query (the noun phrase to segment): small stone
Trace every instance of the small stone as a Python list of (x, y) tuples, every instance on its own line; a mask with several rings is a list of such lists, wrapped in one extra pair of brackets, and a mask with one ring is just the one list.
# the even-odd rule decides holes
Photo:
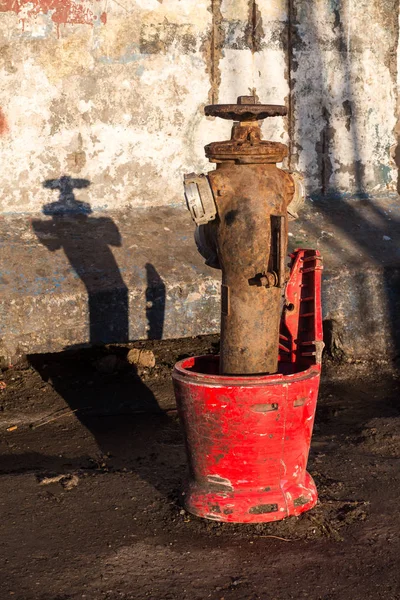
[(150, 350), (132, 348), (127, 355), (127, 361), (132, 364), (138, 367), (145, 367), (150, 368), (154, 367), (156, 363), (154, 353)]

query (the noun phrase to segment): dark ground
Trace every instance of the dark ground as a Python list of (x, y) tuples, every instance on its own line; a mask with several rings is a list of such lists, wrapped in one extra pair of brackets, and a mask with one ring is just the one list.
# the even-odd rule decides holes
[(51, 355), (33, 356), (2, 374), (7, 387), (0, 394), (0, 516), (1, 520), (0, 553), (1, 561), (0, 598), (55, 600), (79, 599), (229, 600), (350, 599), (400, 599), (400, 521), (399, 498), (400, 420), (399, 375), (387, 364), (346, 364), (339, 367), (326, 359), (309, 464), (319, 490), (320, 500), (316, 508), (301, 517), (270, 525), (240, 526), (203, 521), (187, 514), (180, 505), (179, 489), (186, 470), (182, 436), (176, 414), (169, 372), (179, 356), (217, 350), (216, 338), (207, 338), (143, 344), (155, 351), (157, 366), (139, 374), (126, 361), (127, 345)]

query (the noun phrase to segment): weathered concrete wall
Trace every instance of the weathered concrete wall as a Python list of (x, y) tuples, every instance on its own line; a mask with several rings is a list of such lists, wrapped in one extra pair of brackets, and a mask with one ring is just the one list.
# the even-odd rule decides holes
[[(30, 221), (23, 216), (0, 219), (0, 284), (4, 288), (0, 297), (0, 367), (2, 356), (12, 359), (25, 352), (60, 351), (64, 348), (87, 343), (93, 344), (149, 338), (154, 339), (186, 336), (217, 332), (219, 328), (220, 302), (220, 271), (205, 266), (192, 241), (192, 229), (185, 212), (178, 208), (137, 210), (134, 221), (130, 211), (109, 212), (107, 216), (74, 214), (68, 217), (55, 214), (51, 219), (39, 217)], [(309, 204), (298, 221), (290, 223), (289, 248), (304, 247), (318, 248), (324, 258), (323, 305), (327, 347), (355, 358), (384, 358), (400, 356), (400, 277), (398, 240), (400, 236), (400, 208), (396, 198), (376, 198), (372, 200), (341, 199), (333, 202), (324, 198)]]
[(264, 102), (286, 102), (291, 110), (290, 120), (273, 119), (264, 126), (266, 136), (287, 141), (289, 130), (292, 135), (291, 166), (305, 173), (309, 191), (380, 192), (396, 188), (395, 152), (397, 49), (398, 39), (397, 0), (313, 0), (201, 0), (197, 2), (174, 0), (32, 0), (1, 0), (0, 5), (0, 54), (1, 58), (0, 125), (2, 160), (0, 210), (7, 213), (38, 212), (50, 196), (40, 183), (65, 173), (83, 176), (92, 182), (82, 195), (96, 210), (181, 203), (181, 172), (208, 169), (202, 149), (206, 142), (228, 136), (230, 124), (204, 118), (201, 111), (207, 102), (229, 102), (254, 88)]
[(39, 212), (43, 203), (49, 201), (49, 192), (42, 189), (41, 182), (64, 173), (84, 175), (92, 184), (81, 196), (96, 209), (121, 208), (128, 205), (169, 204), (178, 200), (179, 172), (188, 168), (200, 156), (205, 132), (198, 127), (199, 104), (204, 103), (209, 84), (202, 44), (208, 35), (212, 20), (208, 2), (183, 3), (176, 0), (161, 4), (156, 1), (117, 3), (70, 1), (72, 2), (36, 0), (32, 3), (10, 1), (2, 3), (3, 69), (1, 100), (5, 122), (1, 153), (7, 169), (2, 171), (3, 209), (8, 212)]
[(396, 190), (398, 174), (396, 162), (397, 80), (398, 17), (399, 11), (398, 0), (328, 0), (322, 1), (294, 0), (291, 27), (292, 54), (291, 63), (292, 115), (293, 131), (292, 166), (305, 174), (309, 192), (379, 193)]
[[(255, 89), (262, 102), (281, 104), (286, 102), (289, 94), (287, 30), (288, 19), (287, 4), (286, 0), (223, 0), (212, 4), (219, 5), (219, 14), (215, 14), (214, 24), (218, 26), (219, 68), (219, 85), (209, 99), (221, 103), (235, 101), (236, 97)], [(263, 125), (264, 137), (288, 143), (288, 119), (277, 118), (268, 120)], [(208, 139), (215, 139), (212, 128)]]
[[(263, 102), (287, 103), (289, 118), (268, 120), (263, 126), (265, 137), (290, 144), (289, 166), (304, 173), (309, 195), (363, 194), (379, 196), (396, 190), (400, 161), (398, 0), (237, 0), (0, 0), (0, 157), (0, 213), (3, 217), (0, 244), (0, 343), (8, 356), (90, 342), (200, 334), (218, 330), (218, 274), (204, 266), (193, 245), (191, 222), (183, 207), (182, 174), (212, 168), (204, 158), (203, 145), (230, 135), (230, 122), (203, 117), (203, 107), (210, 102), (234, 102), (237, 96), (255, 90)], [(307, 236), (294, 244), (318, 244), (329, 235), (324, 315), (333, 328), (350, 332), (342, 342), (348, 354), (368, 356), (371, 347), (398, 353), (397, 337), (390, 338), (390, 331), (399, 331), (396, 298), (399, 280), (394, 236), (398, 234), (398, 211), (378, 202), (375, 229), (365, 222), (363, 204), (336, 219), (339, 205), (333, 197), (329, 205), (321, 201), (315, 217), (303, 216)], [(345, 265), (354, 263), (348, 249), (354, 243), (359, 255), (358, 273), (369, 256), (371, 277), (353, 274)], [(364, 305), (373, 288), (374, 309), (369, 315), (371, 326), (362, 327)], [(343, 263), (338, 267), (332, 257), (338, 252)], [(384, 254), (377, 250), (377, 240), (385, 246)], [(56, 183), (63, 174), (73, 178)]]
[[(97, 210), (182, 203), (182, 172), (208, 168), (203, 150), (204, 143), (229, 135), (230, 124), (204, 118), (204, 104), (213, 101), (234, 101), (237, 95), (255, 87), (263, 100), (283, 103), (288, 89), (285, 79), (285, 52), (281, 38), (287, 19), (283, 1), (250, 3), (246, 0), (183, 2), (176, 0), (125, 1), (84, 0), (5, 0), (0, 3), (0, 19), (2, 83), (0, 94), (2, 117), (1, 155), (4, 168), (0, 174), (1, 210), (8, 213), (39, 212), (43, 204), (49, 201), (49, 191), (42, 189), (42, 182), (66, 174), (84, 176), (92, 185), (80, 195)], [(278, 122), (269, 126), (268, 135), (280, 138), (285, 127)]]

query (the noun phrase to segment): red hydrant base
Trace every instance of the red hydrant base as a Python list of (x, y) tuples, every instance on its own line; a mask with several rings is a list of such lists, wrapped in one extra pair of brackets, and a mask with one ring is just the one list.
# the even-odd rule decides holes
[(184, 495), (184, 505), (188, 512), (200, 517), (218, 521), (235, 523), (257, 523), (274, 522), (290, 516), (297, 516), (315, 506), (318, 498), (316, 487), (311, 476), (306, 471), (303, 485), (292, 484), (283, 489), (266, 489), (262, 492), (251, 492), (244, 490), (233, 493), (218, 493), (203, 489), (198, 485), (190, 483)]
[(317, 250), (296, 250), (292, 256), (291, 274), (286, 289), (286, 308), (282, 317), (279, 345), (280, 356), (278, 373), (271, 375), (219, 375), (219, 356), (200, 356), (184, 359), (175, 365), (173, 379), (178, 409), (184, 432), (189, 466), (189, 479), (184, 495), (185, 506), (189, 512), (207, 519), (229, 522), (251, 523), (276, 521), (289, 516), (297, 516), (313, 507), (317, 501), (317, 492), (314, 482), (306, 470), (315, 414), (321, 370), (322, 341), (321, 286), (321, 258)]
[(289, 516), (296, 516), (313, 507), (317, 500), (317, 491), (314, 482), (306, 470), (315, 412), (320, 376), (319, 366), (315, 365), (303, 370), (297, 370), (295, 365), (280, 365), (286, 373), (262, 376), (230, 376), (218, 375), (218, 356), (204, 356), (186, 359), (176, 365), (173, 376), (178, 408), (185, 433), (190, 475), (184, 495), (185, 506), (189, 512), (201, 517), (219, 521), (249, 523), (276, 521)]

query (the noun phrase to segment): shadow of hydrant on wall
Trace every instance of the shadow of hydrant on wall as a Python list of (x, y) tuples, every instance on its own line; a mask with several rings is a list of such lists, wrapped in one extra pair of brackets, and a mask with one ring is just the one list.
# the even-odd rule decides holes
[[(83, 282), (88, 293), (90, 342), (95, 348), (71, 347), (62, 353), (29, 355), (28, 360), (46, 382), (51, 380), (53, 389), (62, 397), (81, 424), (92, 434), (99, 451), (92, 457), (83, 457), (77, 464), (79, 469), (86, 469), (85, 465), (98, 461), (105, 468), (133, 468), (146, 481), (165, 494), (171, 493), (168, 484), (164, 484), (159, 472), (155, 471), (152, 456), (143, 456), (140, 443), (143, 436), (136, 422), (136, 414), (151, 413), (151, 432), (154, 427), (154, 414), (158, 414), (158, 428), (174, 426), (162, 409), (152, 391), (142, 380), (142, 368), (127, 358), (129, 347), (120, 343), (129, 341), (128, 291), (110, 247), (121, 247), (122, 241), (118, 227), (110, 217), (95, 217), (89, 203), (77, 200), (73, 190), (86, 188), (91, 184), (88, 180), (64, 176), (44, 182), (43, 187), (60, 192), (57, 200), (44, 205), (42, 211), (47, 219), (33, 221), (32, 226), (41, 243), (51, 252), (63, 251), (76, 274)], [(163, 332), (165, 303), (165, 285), (153, 264), (145, 263), (146, 289), (144, 293), (146, 302), (147, 338), (160, 339)], [(57, 472), (65, 470), (65, 458), (47, 457), (46, 462)], [(108, 344), (105, 348), (99, 344)]]
[(94, 217), (89, 203), (75, 199), (74, 189), (81, 189), (89, 186), (91, 181), (63, 176), (58, 179), (47, 180), (42, 184), (46, 188), (59, 191), (59, 200), (44, 205), (42, 211), (44, 215), (51, 216), (52, 220), (37, 220), (32, 223), (33, 229), (43, 245), (52, 252), (62, 249), (75, 272), (85, 285), (88, 295), (89, 321), (89, 340), (91, 344), (129, 341), (128, 298), (128, 291), (110, 247), (120, 247), (122, 243), (120, 232), (112, 219), (108, 217)]

